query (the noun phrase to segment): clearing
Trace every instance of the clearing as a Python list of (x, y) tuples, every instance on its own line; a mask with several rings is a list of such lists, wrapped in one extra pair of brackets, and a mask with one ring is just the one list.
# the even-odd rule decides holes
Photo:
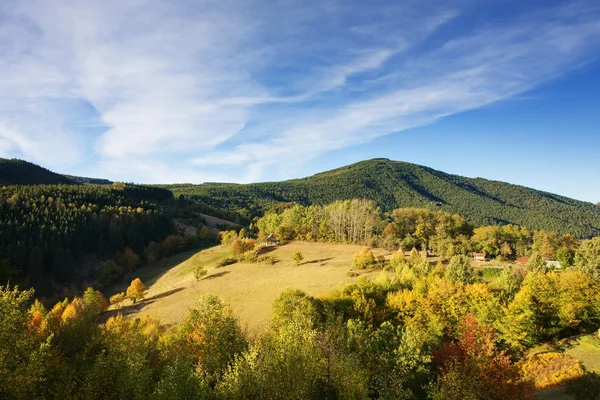
[[(230, 255), (229, 247), (217, 246), (198, 252), (189, 252), (180, 254), (139, 269), (136, 274), (149, 288), (144, 301), (134, 305), (127, 301), (120, 311), (128, 317), (138, 317), (151, 316), (166, 325), (180, 324), (201, 295), (210, 293), (221, 297), (231, 306), (243, 325), (251, 332), (258, 332), (265, 328), (271, 316), (272, 303), (285, 289), (299, 289), (315, 296), (327, 293), (334, 289), (340, 289), (356, 281), (359, 278), (348, 276), (354, 254), (361, 250), (363, 246), (292, 241), (284, 245), (264, 249), (261, 254), (269, 254), (279, 261), (273, 265), (262, 263), (238, 263), (224, 267), (216, 268), (219, 262)], [(381, 274), (381, 270), (352, 270), (373, 280)], [(197, 266), (204, 266), (209, 273), (197, 283), (193, 271)], [(298, 267), (292, 259), (292, 255), (298, 249), (305, 257)], [(381, 249), (373, 249), (374, 256), (390, 256), (391, 253)], [(107, 294), (125, 290), (127, 284), (121, 284)]]

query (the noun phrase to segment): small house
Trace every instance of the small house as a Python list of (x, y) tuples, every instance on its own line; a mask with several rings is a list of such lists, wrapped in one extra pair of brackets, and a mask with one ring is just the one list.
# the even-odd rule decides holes
[(485, 253), (473, 253), (473, 258), (477, 261), (486, 261), (487, 257), (487, 254)]
[(529, 262), (530, 258), (529, 256), (525, 256), (517, 259), (517, 263), (520, 264), (527, 264)]
[(277, 246), (280, 242), (278, 238), (277, 238), (275, 234), (271, 233), (272, 234), (269, 234), (265, 240), (264, 246)]
[(552, 260), (545, 260), (545, 265), (550, 268), (555, 269), (561, 269), (561, 265), (560, 262)]

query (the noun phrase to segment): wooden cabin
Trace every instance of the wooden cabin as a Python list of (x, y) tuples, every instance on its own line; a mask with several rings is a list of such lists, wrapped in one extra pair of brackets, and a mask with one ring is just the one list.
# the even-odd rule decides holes
[(486, 261), (487, 257), (487, 254), (485, 253), (473, 253), (473, 258), (477, 261)]
[(277, 246), (280, 242), (276, 235), (272, 233), (270, 234), (269, 234), (265, 240), (264, 245), (267, 246)]

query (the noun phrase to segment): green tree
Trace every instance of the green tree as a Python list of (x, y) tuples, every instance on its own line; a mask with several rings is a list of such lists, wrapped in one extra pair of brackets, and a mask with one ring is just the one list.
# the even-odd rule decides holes
[(464, 255), (453, 256), (447, 267), (446, 272), (446, 277), (454, 282), (471, 283), (473, 282), (475, 277), (474, 270), (468, 257)]
[(304, 258), (303, 255), (299, 250), (295, 250), (292, 256), (292, 260), (295, 261), (296, 265), (297, 267)]
[(48, 343), (28, 328), (28, 314), (25, 310), (26, 305), (33, 295), (33, 290), (25, 291), (19, 291), (16, 287), (0, 286), (0, 398), (11, 399), (29, 399), (45, 397), (45, 381), (48, 373), (50, 350)]
[(540, 253), (536, 252), (534, 252), (530, 257), (530, 258), (527, 264), (527, 267), (530, 272), (535, 272), (535, 273), (539, 272), (543, 273), (547, 272), (547, 267), (544, 259)]
[(574, 263), (574, 267), (582, 271), (595, 276), (600, 275), (600, 236), (595, 238), (582, 242), (578, 250), (576, 251)]
[(562, 268), (565, 269), (572, 267), (574, 264), (575, 252), (572, 250), (566, 247), (561, 247), (557, 249), (556, 254), (556, 258), (559, 262)]
[(234, 361), (235, 357), (243, 352), (247, 346), (247, 341), (238, 321), (234, 316), (232, 310), (220, 299), (212, 294), (201, 297), (197, 306), (193, 308), (180, 329), (180, 335), (189, 354), (193, 356), (198, 367), (198, 373), (207, 378), (214, 384)]

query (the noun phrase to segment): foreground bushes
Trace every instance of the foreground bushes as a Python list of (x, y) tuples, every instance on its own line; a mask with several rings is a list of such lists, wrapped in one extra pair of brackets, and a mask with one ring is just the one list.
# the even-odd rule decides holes
[[(119, 315), (100, 317), (108, 305), (100, 292), (88, 288), (82, 297), (61, 301), (48, 310), (38, 302), (31, 303), (32, 292), (3, 287), (0, 291), (0, 398), (15, 399), (168, 399), (189, 398), (212, 399), (465, 399), (529, 399), (535, 388), (542, 389), (574, 378), (591, 380), (578, 363), (559, 354), (540, 355), (515, 363), (527, 348), (543, 341), (596, 329), (600, 322), (599, 281), (592, 275), (577, 271), (529, 274), (524, 280), (504, 278), (509, 284), (464, 283), (470, 279), (450, 279), (442, 264), (426, 272), (416, 257), (412, 262), (400, 260), (394, 273), (384, 271), (375, 283), (361, 277), (356, 283), (318, 299), (299, 291), (286, 291), (274, 302), (272, 323), (266, 333), (250, 340), (228, 306), (215, 296), (203, 296), (181, 326), (168, 329), (151, 320), (128, 320)], [(510, 286), (515, 295), (508, 296), (503, 287)]]

